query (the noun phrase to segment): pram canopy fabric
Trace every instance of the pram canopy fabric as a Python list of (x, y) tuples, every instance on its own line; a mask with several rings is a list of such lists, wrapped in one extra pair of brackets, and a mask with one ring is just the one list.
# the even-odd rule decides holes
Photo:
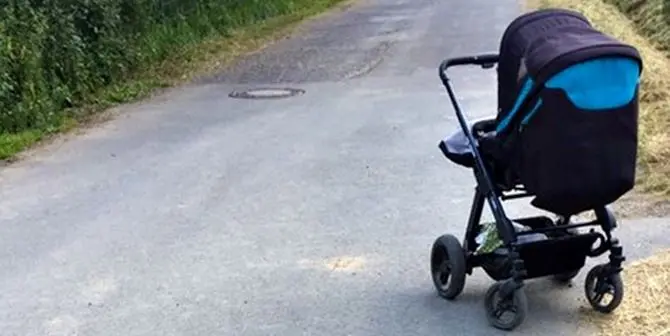
[[(526, 115), (519, 117), (516, 113), (535, 85), (563, 89), (574, 104), (579, 108), (596, 110), (625, 104), (633, 99), (642, 65), (642, 60), (636, 48), (621, 42), (595, 29), (585, 17), (578, 12), (562, 9), (548, 9), (531, 12), (520, 16), (511, 23), (503, 34), (499, 50), (500, 58), (498, 69), (498, 132), (505, 131), (508, 126), (513, 123), (512, 117), (520, 118), (517, 123), (521, 122)], [(528, 115), (540, 106), (527, 109)]]

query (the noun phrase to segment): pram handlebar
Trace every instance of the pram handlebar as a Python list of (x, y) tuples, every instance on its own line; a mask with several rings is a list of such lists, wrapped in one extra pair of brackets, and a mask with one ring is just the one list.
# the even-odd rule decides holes
[(499, 60), (499, 54), (490, 53), (488, 54), (483, 54), (471, 56), (451, 58), (445, 60), (440, 64), (439, 68), (440, 72), (440, 76), (443, 80), (443, 81), (447, 79), (446, 74), (446, 70), (452, 66), (471, 65), (478, 65), (485, 69), (493, 67)]

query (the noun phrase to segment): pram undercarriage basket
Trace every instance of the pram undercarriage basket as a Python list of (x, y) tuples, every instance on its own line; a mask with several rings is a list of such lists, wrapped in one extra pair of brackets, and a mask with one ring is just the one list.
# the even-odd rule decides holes
[[(637, 150), (638, 86), (642, 62), (637, 50), (595, 30), (581, 14), (563, 9), (547, 9), (524, 14), (512, 22), (504, 33), (498, 53), (444, 60), (438, 72), (455, 110), (467, 151), (454, 152), (444, 140), (439, 146), (445, 156), (456, 163), (473, 169), (477, 185), (463, 243), (453, 235), (445, 234), (434, 241), (431, 254), (431, 266), (433, 281), (439, 295), (449, 300), (455, 299), (463, 290), (466, 276), (479, 266), (496, 282), (485, 295), (488, 321), (496, 328), (510, 330), (522, 324), (528, 308), (523, 286), (525, 280), (549, 276), (564, 282), (573, 279), (584, 266), (588, 257), (597, 257), (609, 252), (609, 261), (596, 266), (587, 273), (584, 289), (587, 298), (595, 310), (608, 313), (617, 308), (623, 298), (623, 285), (620, 275), (624, 258), (621, 244), (611, 235), (617, 223), (607, 206), (633, 188)], [(477, 65), (483, 68), (492, 68), (498, 64), (498, 116), (468, 126), (445, 72), (450, 66)], [(508, 218), (503, 208), (504, 200), (533, 196), (531, 205), (557, 215), (557, 219), (542, 216), (514, 219)], [(485, 202), (489, 204), (495, 220), (492, 227), (499, 241), (498, 248), (487, 250), (478, 238), (488, 229), (480, 222)], [(578, 223), (572, 221), (576, 214), (593, 210), (595, 220)], [(505, 313), (511, 313), (509, 321), (502, 318)], [(538, 234), (542, 239), (524, 239)], [(606, 295), (612, 295), (611, 301), (603, 302)], [(516, 227), (526, 228), (519, 232)]]

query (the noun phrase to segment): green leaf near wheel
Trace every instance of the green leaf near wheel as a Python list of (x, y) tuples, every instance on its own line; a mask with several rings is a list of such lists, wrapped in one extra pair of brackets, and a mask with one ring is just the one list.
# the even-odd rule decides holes
[(498, 234), (495, 222), (491, 222), (482, 224), (480, 234), (476, 238), (476, 242), (480, 245), (475, 252), (476, 255), (486, 254), (491, 253), (504, 245)]

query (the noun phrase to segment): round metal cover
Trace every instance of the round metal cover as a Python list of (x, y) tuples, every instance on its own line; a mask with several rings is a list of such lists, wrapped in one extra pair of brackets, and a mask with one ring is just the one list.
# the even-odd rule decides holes
[(305, 91), (300, 89), (288, 88), (257, 88), (244, 91), (234, 91), (229, 94), (230, 98), (253, 99), (274, 99), (291, 97), (305, 93)]

